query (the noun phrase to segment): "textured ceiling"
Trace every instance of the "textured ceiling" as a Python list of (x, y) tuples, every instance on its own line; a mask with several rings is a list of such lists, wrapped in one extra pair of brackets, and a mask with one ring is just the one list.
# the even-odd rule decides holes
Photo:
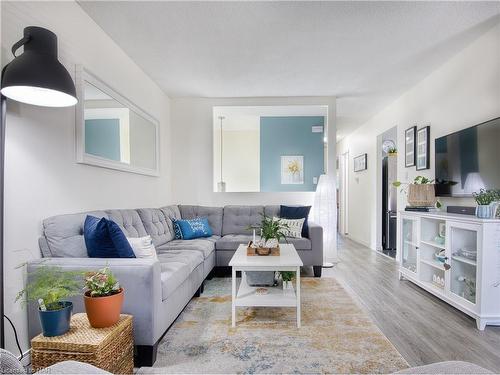
[(341, 138), (361, 124), (499, 21), (500, 2), (232, 2), (211, 2), (81, 1), (80, 5), (113, 40), (171, 97), (193, 96), (213, 97), (312, 96), (338, 96), (338, 133)]

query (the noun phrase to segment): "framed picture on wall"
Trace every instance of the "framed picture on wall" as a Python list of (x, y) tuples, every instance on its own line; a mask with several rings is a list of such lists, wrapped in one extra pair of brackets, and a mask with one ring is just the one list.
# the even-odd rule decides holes
[(359, 172), (367, 169), (367, 154), (365, 153), (354, 158), (354, 172)]
[(416, 126), (412, 126), (405, 131), (405, 167), (410, 167), (415, 166), (416, 143), (415, 141), (416, 135)]
[(281, 156), (281, 184), (304, 184), (304, 156)]
[(417, 131), (416, 143), (417, 147), (416, 160), (416, 169), (421, 170), (430, 169), (430, 126), (425, 126)]

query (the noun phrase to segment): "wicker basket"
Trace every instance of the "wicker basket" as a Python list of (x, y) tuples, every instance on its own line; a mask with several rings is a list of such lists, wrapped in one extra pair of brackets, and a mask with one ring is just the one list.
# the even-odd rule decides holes
[(434, 184), (409, 184), (408, 189), (408, 202), (410, 206), (417, 207), (431, 207), (436, 204), (435, 189)]
[(70, 331), (62, 336), (52, 337), (45, 337), (41, 334), (32, 339), (32, 367), (35, 372), (61, 361), (72, 360), (88, 363), (115, 374), (133, 374), (133, 342), (132, 315), (121, 315), (119, 322), (110, 327), (98, 329), (91, 327), (86, 314), (80, 313), (72, 316)]

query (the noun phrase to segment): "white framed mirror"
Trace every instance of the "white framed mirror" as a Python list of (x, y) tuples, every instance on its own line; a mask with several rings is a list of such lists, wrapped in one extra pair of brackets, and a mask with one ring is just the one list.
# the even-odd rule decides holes
[(82, 67), (78, 65), (76, 73), (76, 86), (79, 102), (76, 109), (76, 157), (78, 163), (152, 176), (159, 176), (159, 122), (152, 116), (142, 110)]

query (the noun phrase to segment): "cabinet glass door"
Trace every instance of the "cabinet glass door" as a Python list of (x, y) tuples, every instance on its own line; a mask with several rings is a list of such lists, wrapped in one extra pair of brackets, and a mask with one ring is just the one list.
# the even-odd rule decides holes
[(401, 233), (402, 237), (402, 246), (401, 263), (402, 267), (412, 272), (417, 273), (417, 251), (418, 247), (417, 240), (417, 235), (418, 231), (417, 226), (418, 223), (416, 219), (410, 218), (402, 218), (402, 229)]
[(476, 303), (476, 286), (477, 264), (478, 251), (479, 247), (478, 240), (478, 232), (479, 228), (473, 225), (457, 223), (450, 223), (448, 232), (450, 237), (449, 240), (451, 260), (450, 277), (450, 291), (453, 297), (458, 296), (474, 304)]

